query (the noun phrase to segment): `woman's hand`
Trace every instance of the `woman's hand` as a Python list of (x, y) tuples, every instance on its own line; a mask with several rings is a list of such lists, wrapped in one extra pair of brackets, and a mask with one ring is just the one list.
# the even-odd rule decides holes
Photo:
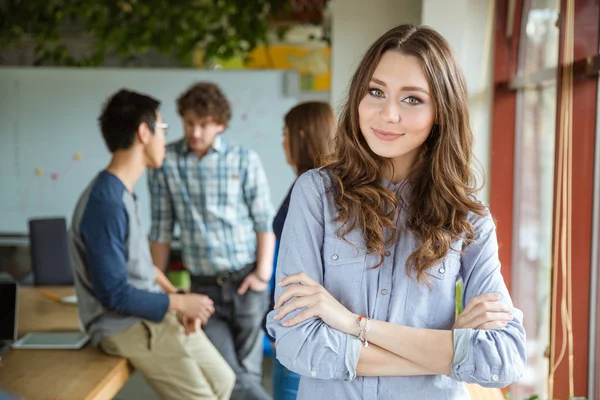
[[(358, 334), (360, 330), (357, 323), (358, 316), (352, 313), (336, 300), (323, 286), (318, 284), (303, 272), (287, 276), (278, 285), (287, 288), (278, 298), (273, 309), (281, 308), (275, 317), (276, 320), (281, 320), (288, 314), (298, 309), (307, 308), (303, 312), (288, 320), (282, 324), (287, 327), (296, 325), (310, 318), (320, 318), (329, 326), (345, 333)], [(294, 297), (296, 298), (284, 304)]]
[(459, 315), (452, 329), (466, 329), (466, 328), (487, 330), (492, 329), (497, 329), (505, 327), (513, 318), (512, 309), (500, 301), (501, 296), (497, 294), (485, 294), (472, 298), (461, 314)]

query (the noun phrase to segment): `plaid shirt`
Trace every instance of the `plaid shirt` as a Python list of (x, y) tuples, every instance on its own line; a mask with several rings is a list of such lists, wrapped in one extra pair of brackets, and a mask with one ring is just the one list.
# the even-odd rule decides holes
[(185, 139), (169, 144), (162, 168), (148, 171), (152, 218), (150, 241), (171, 243), (175, 221), (181, 229), (181, 239), (184, 265), (192, 274), (212, 276), (219, 272), (238, 270), (256, 261), (257, 243), (256, 233), (270, 231), (274, 212), (267, 180), (258, 155), (254, 152), (242, 147), (228, 144), (218, 136), (207, 154), (201, 158), (189, 151)]

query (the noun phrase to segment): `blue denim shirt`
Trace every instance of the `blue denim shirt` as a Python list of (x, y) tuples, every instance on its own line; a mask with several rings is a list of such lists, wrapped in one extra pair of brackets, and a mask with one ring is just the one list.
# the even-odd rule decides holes
[[(396, 242), (385, 254), (384, 263), (377, 268), (371, 268), (380, 260), (378, 255), (368, 253), (361, 233), (358, 229), (346, 235), (347, 242), (339, 238), (336, 233), (339, 227), (330, 178), (324, 170), (311, 170), (298, 179), (293, 190), (288, 214), (281, 239), (276, 280), (280, 281), (286, 276), (303, 271), (322, 285), (350, 311), (374, 319), (412, 327), (451, 330), (455, 319), (456, 281), (463, 279), (465, 305), (475, 296), (488, 293), (501, 293), (503, 302), (512, 307), (512, 302), (501, 274), (495, 226), (490, 214), (480, 217), (473, 214), (468, 217), (475, 229), (475, 240), (462, 255), (457, 251), (451, 250), (443, 262), (428, 271), (430, 286), (418, 283), (414, 277), (407, 275), (405, 265), (407, 258), (418, 247), (418, 241), (406, 228), (405, 209), (400, 208), (397, 219), (398, 233)], [(331, 328), (319, 319), (311, 319), (292, 327), (284, 327), (281, 323), (303, 311), (292, 312), (282, 321), (273, 320), (276, 311), (269, 312), (267, 325), (270, 334), (276, 338), (277, 358), (287, 368), (302, 375), (298, 399), (380, 399), (470, 399), (463, 382), (474, 383), (490, 387), (503, 387), (519, 379), (526, 361), (525, 338), (521, 312), (513, 308), (514, 318), (505, 328), (494, 330), (455, 329), (454, 334), (454, 355), (450, 376), (441, 375), (402, 377), (356, 377), (356, 370), (361, 344), (356, 338)], [(386, 183), (407, 202), (407, 187)], [(285, 288), (276, 287), (275, 297), (279, 297)], [(454, 243), (453, 249), (461, 249), (463, 243)]]

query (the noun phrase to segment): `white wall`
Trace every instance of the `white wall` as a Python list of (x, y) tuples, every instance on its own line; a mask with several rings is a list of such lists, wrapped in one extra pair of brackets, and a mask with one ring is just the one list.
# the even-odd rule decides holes
[[(492, 82), (493, 72), (493, 18), (494, 0), (423, 0), (422, 19), (422, 24), (427, 25), (437, 30), (450, 42), (465, 73), (469, 89), (469, 101), (471, 112), (471, 120), (476, 142), (475, 147), (475, 155), (489, 177), (492, 98), (493, 92)], [(480, 195), (481, 199), (487, 203), (489, 199), (489, 185), (485, 185)]]
[(395, 26), (405, 23), (419, 24), (421, 20), (421, 0), (334, 0), (331, 5), (332, 9), (332, 19), (331, 90), (331, 104), (337, 109), (344, 98), (352, 75), (358, 63), (370, 45), (381, 35)]

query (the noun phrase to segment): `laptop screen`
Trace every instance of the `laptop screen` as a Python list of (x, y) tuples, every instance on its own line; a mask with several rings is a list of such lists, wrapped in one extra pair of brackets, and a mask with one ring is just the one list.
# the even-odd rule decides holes
[(16, 321), (17, 285), (14, 283), (4, 282), (0, 282), (0, 340), (12, 341), (17, 339)]

